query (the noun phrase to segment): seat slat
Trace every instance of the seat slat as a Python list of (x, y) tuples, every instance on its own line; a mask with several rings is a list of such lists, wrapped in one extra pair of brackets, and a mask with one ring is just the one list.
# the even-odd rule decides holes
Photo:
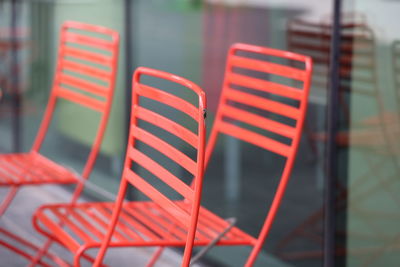
[(98, 229), (97, 229), (95, 225), (90, 222), (80, 214), (71, 207), (66, 207), (68, 215), (70, 215), (76, 219), (82, 225), (87, 229), (95, 236), (101, 241), (104, 237), (104, 234)]
[(272, 82), (239, 74), (235, 73), (228, 73), (227, 76), (228, 82), (241, 86), (252, 88), (261, 91), (278, 95), (285, 97), (301, 100), (303, 96), (303, 93), (300, 89), (296, 89), (292, 87)]
[[(108, 225), (111, 220), (111, 214), (110, 210), (106, 207), (108, 203), (100, 203), (100, 205), (93, 206), (96, 210), (98, 212), (106, 218), (105, 225), (104, 223), (105, 227), (103, 228), (107, 229)], [(126, 240), (127, 238), (128, 237), (132, 239), (135, 239), (138, 235), (130, 229), (127, 227), (124, 226), (116, 228), (114, 232), (118, 232), (122, 241)], [(120, 222), (117, 226), (121, 226)]]
[(192, 174), (196, 176), (197, 170), (197, 166), (196, 162), (191, 159), (186, 155), (182, 152), (158, 137), (136, 126), (132, 125), (131, 130), (131, 134), (132, 132), (134, 137), (152, 147), (160, 152), (184, 168)]
[(60, 221), (61, 222), (70, 229), (80, 238), (85, 242), (90, 242), (91, 239), (92, 241), (92, 238), (85, 232), (73, 222), (70, 220), (68, 215), (62, 213), (59, 209), (55, 208), (52, 208), (51, 210), (53, 214), (57, 216), (57, 217)]
[(150, 86), (145, 85), (141, 84), (137, 84), (134, 90), (136, 90), (137, 94), (157, 101), (174, 108), (184, 113), (185, 113), (191, 117), (196, 121), (198, 120), (198, 115), (199, 113), (197, 108), (190, 103), (178, 97)]
[(179, 222), (184, 226), (186, 225), (190, 225), (189, 215), (185, 212), (171, 200), (161, 193), (146, 181), (135, 173), (129, 169), (125, 168), (123, 174), (123, 178), (126, 179), (139, 190), (151, 199), (161, 207), (172, 215), (176, 217)]
[(29, 181), (34, 182), (39, 182), (40, 178), (35, 171), (37, 171), (33, 168), (36, 166), (29, 166), (29, 162), (25, 161), (20, 161), (12, 159), (14, 158), (9, 158), (11, 159), (7, 162), (9, 171), (13, 171), (11, 170), (13, 169), (20, 172), (17, 173), (15, 172), (18, 181), (17, 182)]
[(226, 134), (263, 148), (267, 150), (286, 157), (290, 154), (290, 146), (286, 145), (274, 140), (254, 132), (250, 131), (229, 123), (221, 121), (219, 124), (219, 131)]
[(197, 135), (181, 125), (165, 117), (147, 109), (142, 107), (136, 106), (134, 109), (134, 113), (138, 118), (149, 122), (171, 133), (180, 138), (195, 148), (197, 147), (198, 139)]
[(165, 183), (171, 187), (179, 193), (184, 197), (193, 202), (194, 194), (192, 189), (178, 178), (175, 176), (162, 166), (141, 152), (134, 148), (129, 147), (128, 155), (132, 160), (148, 170), (148, 171), (152, 173)]
[(47, 228), (46, 230), (47, 232), (50, 228), (51, 230), (51, 234), (54, 236), (61, 237), (62, 239), (63, 245), (68, 247), (73, 251), (77, 251), (79, 248), (79, 243), (70, 234), (66, 232), (65, 228), (60, 227), (60, 224), (56, 222), (50, 218), (45, 214), (45, 208), (46, 207), (42, 206), (35, 216), (36, 216), (37, 220), (41, 221)]
[[(8, 166), (9, 163), (5, 161), (0, 164), (0, 177), (1, 181), (0, 183), (7, 184), (7, 182), (10, 183), (14, 183), (15, 181), (15, 177), (18, 177), (19, 175), (19, 174), (15, 172), (15, 168), (12, 168)], [(5, 183), (3, 180), (3, 179), (7, 181)]]
[[(122, 232), (132, 240), (144, 240), (138, 233), (124, 222), (119, 219), (117, 227), (115, 230), (120, 230), (121, 234)], [(111, 221), (111, 218), (113, 210), (113, 204), (109, 203), (103, 203), (99, 205), (98, 204), (97, 210), (99, 211)]]
[(289, 138), (293, 138), (295, 136), (296, 130), (295, 128), (279, 122), (275, 121), (253, 113), (227, 105), (224, 105), (221, 111), (224, 116), (229, 117), (233, 119), (241, 121), (251, 125), (256, 126), (260, 128)]
[[(159, 232), (155, 231), (156, 233), (152, 232), (154, 230), (152, 227), (150, 231), (149, 225), (151, 225), (151, 221), (150, 220), (146, 220), (143, 215), (138, 212), (138, 210), (131, 209), (129, 205), (126, 205), (129, 203), (124, 203), (122, 211), (120, 214), (121, 218), (122, 218), (132, 225), (133, 228), (138, 231), (141, 235), (145, 235), (148, 239), (158, 240), (161, 238), (155, 234), (159, 234), (157, 233)], [(146, 239), (141, 236), (142, 241), (143, 240), (147, 240)]]
[[(146, 235), (150, 236), (154, 240), (161, 239), (178, 239), (173, 236), (171, 231), (159, 225), (161, 220), (158, 216), (155, 220), (152, 212), (147, 209), (143, 209), (143, 205), (134, 205), (137, 203), (128, 203), (124, 208), (130, 213), (134, 216), (137, 221), (133, 220), (132, 221), (133, 224), (138, 226), (143, 232)], [(155, 236), (152, 232), (153, 231), (160, 236)], [(142, 226), (145, 225), (146, 227)]]
[(261, 60), (247, 58), (235, 55), (234, 55), (229, 58), (229, 64), (233, 65), (234, 67), (238, 67), (258, 71), (273, 74), (293, 79), (303, 81), (306, 77), (306, 72), (302, 70), (291, 67), (278, 64), (270, 62), (261, 61)]
[[(151, 213), (152, 219), (159, 222), (169, 231), (180, 238), (175, 238), (178, 240), (186, 240), (186, 237), (188, 229), (188, 225), (183, 226), (179, 225), (175, 222), (176, 220), (173, 216), (166, 211), (156, 206), (152, 203), (149, 202), (144, 204), (142, 208), (143, 212), (148, 212), (149, 209), (153, 209), (156, 208), (158, 212), (159, 213)], [(173, 202), (183, 210), (189, 212), (187, 207), (190, 202), (184, 202), (188, 205), (181, 205), (179, 204), (183, 201), (178, 200), (178, 201), (174, 200)], [(201, 233), (197, 233), (195, 237), (199, 236), (202, 238), (207, 238)]]
[[(85, 213), (88, 216), (98, 224), (105, 229), (107, 229), (109, 221), (104, 221), (104, 219), (99, 217), (100, 216), (93, 211), (96, 211), (104, 216), (104, 210), (100, 210), (96, 205), (88, 205), (86, 202), (82, 208), (82, 209)], [(116, 229), (114, 232), (113, 237), (114, 235), (116, 239), (121, 241), (125, 240), (125, 237), (120, 233), (119, 229)]]
[(297, 119), (300, 115), (300, 110), (292, 106), (288, 105), (272, 100), (261, 97), (233, 89), (227, 89), (224, 97), (230, 100), (250, 106), (255, 107), (281, 115), (294, 119)]

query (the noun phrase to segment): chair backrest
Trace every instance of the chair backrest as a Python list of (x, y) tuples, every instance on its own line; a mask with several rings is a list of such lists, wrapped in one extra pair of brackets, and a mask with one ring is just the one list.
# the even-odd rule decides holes
[[(128, 182), (153, 201), (174, 218), (178, 219), (182, 226), (189, 227), (188, 240), (185, 251), (185, 255), (190, 254), (196, 228), (204, 168), (205, 118), (206, 99), (204, 92), (195, 84), (183, 78), (160, 71), (142, 67), (136, 70), (133, 80), (132, 108), (130, 130), (127, 151), (122, 179)], [(168, 81), (175, 86), (183, 87), (184, 92), (194, 94), (196, 105), (176, 94), (147, 85), (142, 82), (146, 76), (153, 79)], [(166, 186), (182, 196), (190, 206), (185, 208), (180, 206), (154, 185), (158, 182), (162, 182)], [(175, 166), (187, 170), (179, 175), (174, 174), (172, 170), (160, 163), (161, 159), (152, 155), (148, 148), (171, 160)], [(138, 165), (157, 178), (153, 183), (144, 175), (133, 166)], [(189, 155), (182, 142), (193, 149), (193, 153)], [(168, 112), (176, 112), (172, 117), (163, 108), (173, 108)], [(162, 131), (148, 129), (150, 123), (150, 128), (155, 126)], [(167, 140), (168, 135), (178, 141)], [(189, 187), (192, 181), (195, 188)], [(153, 105), (145, 104), (150, 101)], [(186, 120), (180, 120), (183, 116)]]
[[(375, 57), (375, 40), (373, 32), (365, 22), (355, 22), (341, 23), (341, 38), (339, 68), (339, 83), (341, 92), (352, 92), (362, 95), (375, 97), (378, 93), (377, 78), (377, 69)], [(287, 28), (287, 33), (288, 49), (293, 52), (308, 55), (312, 58), (314, 66), (312, 85), (314, 89), (328, 89), (332, 28), (332, 24), (316, 23), (295, 19), (288, 23)], [(348, 103), (342, 103), (342, 109), (348, 121), (349, 111)], [(345, 98), (341, 95), (341, 102)]]
[[(224, 81), (217, 112), (206, 150), (205, 163), (207, 165), (219, 134), (222, 133), (252, 144), (282, 156), (286, 159), (285, 165), (282, 174), (274, 199), (258, 239), (259, 245), (262, 244), (271, 225), (284, 192), (290, 175), (301, 136), (301, 132), (306, 112), (312, 68), (312, 60), (308, 57), (290, 52), (239, 43), (232, 46), (228, 55)], [(271, 62), (274, 58), (278, 63)], [(293, 66), (303, 65), (298, 68)]]
[(39, 151), (44, 139), (51, 121), (53, 113), (57, 104), (57, 100), (63, 99), (77, 104), (100, 113), (101, 117), (95, 138), (85, 166), (82, 173), (82, 177), (87, 178), (91, 171), (100, 148), (101, 143), (106, 127), (111, 107), (115, 84), (117, 69), (119, 46), (119, 35), (116, 31), (100, 26), (86, 24), (78, 22), (68, 21), (63, 24), (61, 30), (57, 61), (53, 85), (49, 98), (47, 107), (45, 111), (43, 119), (31, 151), (37, 152)]

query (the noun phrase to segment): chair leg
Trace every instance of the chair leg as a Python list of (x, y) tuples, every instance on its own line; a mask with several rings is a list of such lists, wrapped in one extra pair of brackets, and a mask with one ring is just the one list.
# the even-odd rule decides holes
[(80, 267), (80, 261), (83, 254), (86, 249), (85, 247), (81, 247), (78, 251), (79, 252), (74, 255), (74, 259), (73, 263), (74, 262), (73, 266), (76, 267)]
[[(31, 262), (28, 267), (32, 267), (36, 266), (39, 262), (41, 258), (44, 254), (46, 254), (53, 242), (53, 240), (49, 239), (48, 238), (46, 242), (42, 247), (37, 253), (34, 258)], [(72, 197), (71, 204), (72, 205), (76, 203), (83, 189), (83, 183), (79, 183), (77, 188), (75, 190)]]
[(30, 263), (28, 267), (33, 267), (37, 265), (35, 264), (38, 264), (40, 260), (48, 251), (53, 242), (51, 239), (47, 239), (46, 243), (40, 249), (36, 254)]
[(116, 224), (119, 216), (127, 189), (128, 183), (124, 178), (121, 183), (117, 199), (116, 200), (115, 205), (109, 226), (107, 232), (101, 245), (100, 250), (97, 255), (96, 259), (93, 265), (93, 267), (100, 267), (101, 265), (107, 250), (109, 244), (115, 229)]
[(162, 254), (163, 250), (164, 252), (164, 247), (158, 247), (156, 251), (154, 253), (148, 264), (147, 263), (146, 267), (153, 267), (155, 263), (156, 263), (158, 259)]
[(11, 186), (11, 187), (8, 192), (0, 207), (0, 216), (2, 216), (5, 212), (11, 203), (15, 196), (18, 191), (19, 187), (20, 186)]

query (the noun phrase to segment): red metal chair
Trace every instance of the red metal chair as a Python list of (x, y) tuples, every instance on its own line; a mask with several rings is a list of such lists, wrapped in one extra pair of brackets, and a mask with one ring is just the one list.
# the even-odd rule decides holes
[[(36, 212), (33, 221), (35, 228), (41, 233), (63, 245), (74, 254), (74, 266), (80, 266), (80, 257), (93, 261), (86, 255), (86, 250), (101, 247), (94, 266), (100, 265), (108, 247), (143, 246), (178, 246), (185, 247), (182, 266), (189, 265), (196, 228), (199, 208), (204, 167), (205, 118), (205, 94), (197, 85), (181, 77), (152, 69), (140, 67), (136, 71), (133, 78), (133, 92), (130, 131), (123, 173), (116, 202), (101, 202), (74, 204), (44, 205)], [(174, 86), (184, 86), (184, 95), (190, 93), (197, 98), (195, 104), (166, 91), (144, 84), (143, 79), (155, 79), (159, 81), (175, 82)], [(150, 199), (145, 201), (123, 202), (129, 184)], [(158, 182), (182, 196), (177, 199), (164, 192)], [(174, 174), (176, 169), (181, 170), (181, 175)], [(164, 162), (173, 163), (174, 169)], [(169, 107), (169, 112), (164, 110)], [(63, 227), (58, 222), (63, 223)]]
[[(84, 168), (80, 176), (85, 179), (89, 177), (98, 154), (109, 116), (114, 89), (117, 67), (119, 44), (119, 36), (117, 32), (104, 27), (69, 21), (64, 23), (61, 29), (61, 33), (56, 70), (53, 85), (41, 125), (31, 151), (27, 153), (9, 154), (0, 155), (0, 186), (10, 188), (0, 208), (0, 215), (4, 214), (18, 191), (22, 186), (52, 184), (78, 184), (72, 198), (72, 202), (76, 201), (83, 189), (84, 185), (79, 177), (70, 170), (46, 157), (39, 152), (45, 137), (58, 101), (62, 99), (85, 107), (92, 110), (99, 112), (101, 116), (96, 135)], [(16, 236), (5, 229), (0, 229), (1, 233), (32, 249), (36, 248), (33, 244)], [(20, 254), (29, 259), (33, 258), (30, 254), (1, 239), (0, 244)]]
[[(200, 207), (200, 211), (197, 234), (194, 246), (206, 246), (210, 244), (220, 246), (246, 245), (253, 247), (245, 266), (252, 266), (254, 263), (270, 230), (286, 188), (295, 159), (305, 118), (312, 71), (312, 61), (310, 57), (294, 53), (257, 46), (244, 44), (234, 44), (229, 51), (220, 101), (214, 123), (206, 149), (205, 162), (206, 168), (220, 133), (231, 136), (282, 156), (286, 161), (273, 201), (258, 236), (254, 237), (237, 227), (233, 227), (229, 220), (225, 220), (203, 207)], [(274, 139), (263, 134), (265, 131), (286, 138), (286, 142), (281, 139)], [(150, 265), (154, 264), (162, 251), (161, 247), (154, 255)], [(276, 115), (286, 118), (280, 122), (275, 119)], [(268, 62), (274, 58), (279, 59), (279, 63)], [(265, 80), (260, 77), (266, 74), (270, 74)], [(282, 82), (275, 82), (272, 76), (277, 78)], [(286, 66), (282, 64), (282, 60), (288, 61)], [(277, 77), (284, 77), (283, 81)], [(205, 237), (199, 233), (206, 233)], [(251, 125), (252, 129), (245, 125)], [(202, 250), (199, 254), (204, 254)]]

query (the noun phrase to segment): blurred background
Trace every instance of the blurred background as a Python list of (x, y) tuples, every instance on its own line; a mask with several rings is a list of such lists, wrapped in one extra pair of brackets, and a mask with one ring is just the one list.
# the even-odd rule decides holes
[[(100, 155), (90, 181), (115, 194), (118, 187), (125, 147), (129, 112), (131, 75), (136, 67), (145, 66), (171, 72), (194, 81), (206, 91), (209, 104), (207, 124), (211, 128), (221, 88), (227, 51), (232, 43), (241, 42), (296, 52), (311, 56), (315, 62), (306, 123), (291, 180), (271, 232), (267, 239), (256, 266), (328, 266), (330, 260), (336, 266), (397, 266), (400, 261), (400, 229), (398, 225), (400, 217), (400, 116), (400, 32), (398, 15), (400, 1), (389, 0), (132, 0), (0, 0), (0, 86), (2, 93), (0, 104), (0, 153), (29, 151), (40, 123), (52, 83), (60, 28), (64, 21), (73, 20), (105, 26), (119, 31), (121, 35), (119, 70), (112, 112)], [(283, 159), (248, 144), (224, 136), (219, 141), (206, 173), (203, 194), (204, 205), (224, 217), (236, 216), (240, 227), (255, 236), (259, 231), (281, 174)], [(95, 132), (88, 126), (96, 119), (94, 115), (63, 103), (58, 109), (42, 151), (51, 158), (77, 170), (81, 170)], [(244, 247), (214, 248), (203, 261), (210, 266), (242, 266), (250, 250)], [(333, 136), (328, 134), (329, 125), (338, 124)], [(102, 199), (94, 192), (85, 192), (89, 198)], [(334, 11), (334, 5), (341, 5), (340, 13)], [(138, 198), (133, 189), (129, 197), (133, 199)], [(332, 100), (332, 90), (336, 91), (337, 101)], [(339, 57), (332, 57), (332, 52), (337, 49)], [(327, 198), (327, 192), (334, 192), (333, 198)], [(326, 210), (332, 211), (331, 217), (326, 215)], [(334, 146), (334, 150), (327, 150), (328, 145)], [(335, 67), (339, 75), (331, 70)], [(326, 247), (329, 242), (334, 248)]]

